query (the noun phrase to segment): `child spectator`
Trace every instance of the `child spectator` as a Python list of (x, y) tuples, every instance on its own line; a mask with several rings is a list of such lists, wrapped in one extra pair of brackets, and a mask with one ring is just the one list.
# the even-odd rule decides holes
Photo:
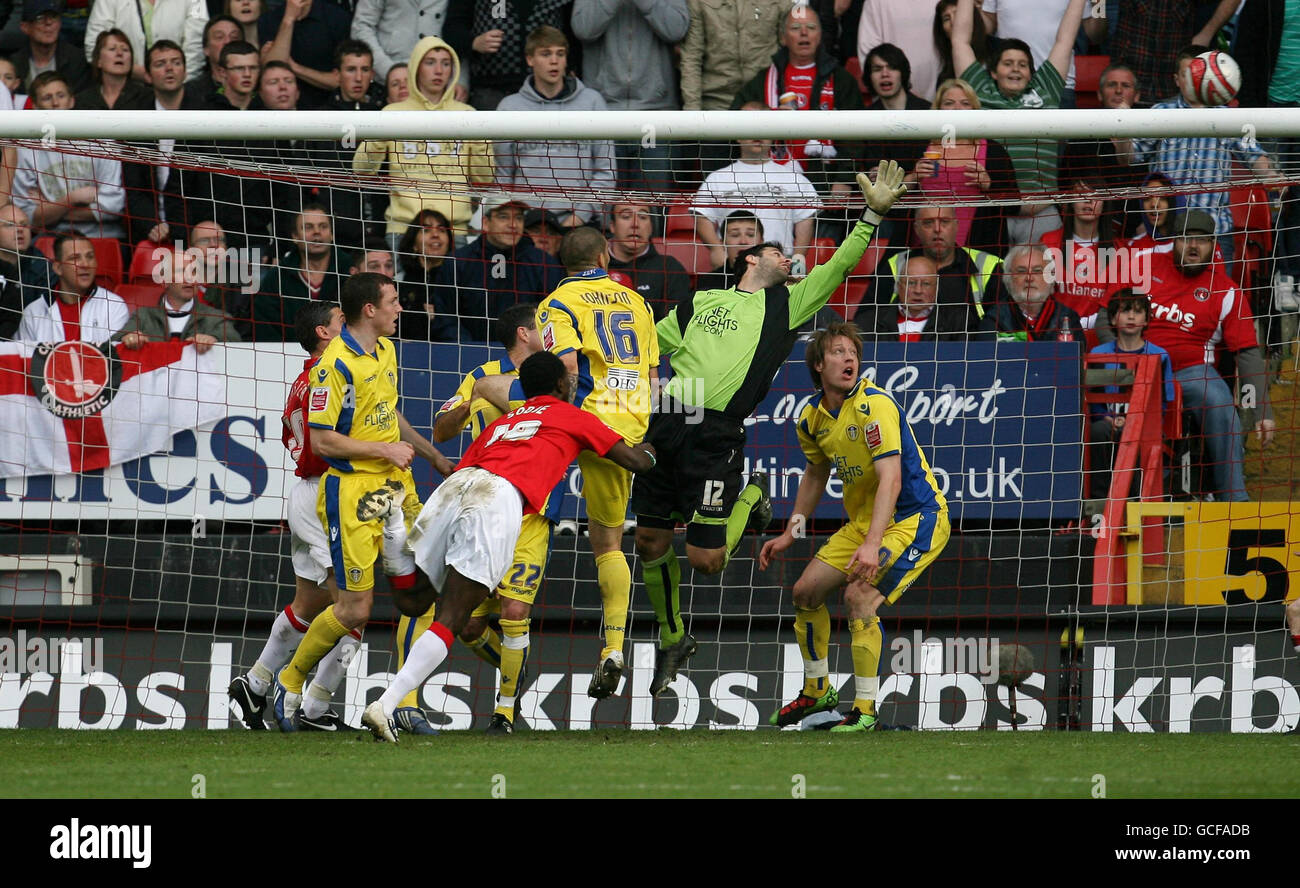
[[(1092, 348), (1090, 354), (1156, 355), (1160, 358), (1163, 396), (1163, 402), (1167, 407), (1174, 399), (1174, 383), (1171, 359), (1166, 350), (1145, 340), (1144, 333), (1151, 317), (1151, 307), (1148, 297), (1126, 288), (1116, 292), (1108, 302), (1107, 312), (1116, 339)], [(1129, 405), (1125, 402), (1091, 404), (1089, 429), (1090, 467), (1088, 482), (1089, 497), (1093, 499), (1107, 498), (1110, 483), (1109, 473), (1114, 461), (1115, 446), (1122, 434)], [(1106, 393), (1119, 391), (1117, 386), (1106, 386)]]

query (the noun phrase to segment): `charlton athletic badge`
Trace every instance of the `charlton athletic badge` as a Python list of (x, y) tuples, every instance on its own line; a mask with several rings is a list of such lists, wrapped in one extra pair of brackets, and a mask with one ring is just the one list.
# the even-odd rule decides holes
[(1203, 287), (1201, 287), (1194, 290), (1193, 297), (1197, 302), (1207, 302), (1210, 297), (1210, 289)]
[(82, 419), (98, 414), (112, 401), (121, 383), (122, 369), (115, 352), (106, 344), (98, 346), (80, 341), (42, 343), (36, 347), (30, 362), (32, 386), (42, 406), (61, 419)]

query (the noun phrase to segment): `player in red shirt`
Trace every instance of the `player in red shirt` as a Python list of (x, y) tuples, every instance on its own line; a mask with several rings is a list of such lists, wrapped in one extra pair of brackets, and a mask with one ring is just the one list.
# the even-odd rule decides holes
[[(1247, 501), (1243, 468), (1244, 450), (1240, 420), (1232, 392), (1215, 367), (1220, 344), (1235, 356), (1244, 405), (1256, 408), (1255, 434), (1266, 446), (1273, 440), (1275, 425), (1269, 400), (1267, 371), (1245, 295), (1234, 287), (1222, 264), (1215, 261), (1215, 220), (1203, 210), (1187, 210), (1174, 219), (1171, 251), (1148, 253), (1149, 263), (1131, 263), (1136, 273), (1130, 284), (1139, 292), (1148, 286), (1152, 317), (1144, 338), (1169, 352), (1176, 380), (1181, 384), (1184, 408), (1197, 414), (1205, 452), (1213, 474), (1213, 494), (1217, 500)], [(1108, 318), (1099, 317), (1097, 331), (1103, 337), (1110, 328)]]
[(541, 511), (550, 492), (581, 450), (590, 450), (636, 473), (654, 467), (654, 448), (647, 443), (629, 447), (618, 434), (594, 416), (569, 404), (572, 386), (562, 360), (547, 351), (530, 356), (519, 368), (519, 382), (528, 401), (486, 427), (462, 458), (455, 473), (442, 484), (424, 506), (409, 534), (420, 576), (414, 589), (394, 590), (394, 600), (405, 615), (422, 615), (437, 596), (437, 619), (411, 647), (404, 664), (384, 694), (366, 708), (361, 721), (378, 739), (397, 742), (391, 716), (405, 694), (417, 687), (444, 661), (453, 642), (472, 612), (497, 585), (510, 565), (523, 514)]
[[(317, 363), (328, 342), (342, 330), (343, 316), (338, 304), (317, 302), (305, 307), (296, 319), (295, 332), (299, 342), (310, 355), (290, 391), (282, 417), (282, 441), (295, 463), (295, 475), (299, 478), (288, 498), (288, 519), (292, 540), (292, 559), (296, 581), (294, 600), (276, 617), (268, 638), (253, 668), (232, 680), (227, 694), (242, 713), (241, 720), (250, 730), (265, 730), (266, 698), (276, 673), (286, 664), (315, 617), (334, 600), (335, 589), (331, 575), (331, 561), (324, 529), (315, 511), (319, 479), (328, 466), (312, 449), (306, 420), (309, 370)], [(360, 641), (360, 631), (345, 635), (321, 662), (312, 684), (331, 697)], [(338, 731), (343, 723), (332, 709), (318, 718), (299, 721), (304, 730)]]

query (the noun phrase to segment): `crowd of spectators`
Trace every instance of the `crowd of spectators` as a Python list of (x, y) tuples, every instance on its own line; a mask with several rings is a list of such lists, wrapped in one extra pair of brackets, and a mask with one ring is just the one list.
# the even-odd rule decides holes
[[(168, 335), (284, 341), (301, 305), (336, 295), (340, 279), (354, 269), (390, 270), (400, 282), (403, 339), (485, 342), (492, 318), (512, 304), (542, 300), (563, 274), (554, 257), (561, 234), (577, 225), (601, 227), (610, 239), (611, 272), (644, 294), (659, 316), (695, 287), (728, 286), (734, 256), (753, 243), (776, 241), (801, 269), (815, 264), (846, 230), (842, 200), (855, 174), (894, 158), (929, 205), (888, 221), (879, 235), (887, 246), (860, 297), (842, 306), (870, 337), (907, 340), (970, 336), (1097, 341), (1107, 332), (1104, 308), (1115, 289), (1049, 279), (1053, 255), (1098, 257), (1111, 247), (1199, 257), (1186, 238), (1215, 240), (1208, 268), (1215, 300), (1235, 279), (1233, 225), (1226, 192), (1206, 189), (1238, 168), (1267, 174), (1289, 160), (1248, 138), (973, 139), (957, 129), (943, 140), (850, 141), (741, 139), (738, 144), (586, 141), (156, 141), (151, 162), (119, 161), (74, 142), (5, 148), (0, 200), (0, 336), (117, 337), (135, 343)], [(1111, 56), (1096, 85), (1096, 103), (1111, 110), (1199, 107), (1181, 71), (1227, 25), (1240, 24), (1243, 105), (1300, 104), (1300, 15), (1285, 3), (1229, 0), (942, 0), (920, 3), (903, 0), (757, 0), (742, 4), (674, 0), (93, 0), (86, 15), (55, 0), (22, 3), (19, 40), (0, 41), (0, 105), (21, 109), (212, 110), (216, 127), (242, 110), (600, 112), (606, 109), (949, 110), (1072, 108), (1079, 100), (1074, 54)], [(237, 247), (259, 257), (252, 287), (213, 275), (181, 285), (137, 275), (137, 259), (193, 247), (214, 256)], [(689, 206), (686, 232), (708, 255), (687, 268), (665, 249), (666, 203)], [(320, 177), (242, 175), (228, 166), (263, 162), (319, 170)], [(220, 156), (225, 171), (166, 161), (180, 152)], [(1088, 192), (1112, 187), (1142, 189), (1143, 199), (1101, 202)], [(610, 206), (595, 194), (645, 192)], [(1229, 310), (1248, 318), (1252, 309), (1239, 294)], [(345, 185), (354, 173), (375, 186)]]

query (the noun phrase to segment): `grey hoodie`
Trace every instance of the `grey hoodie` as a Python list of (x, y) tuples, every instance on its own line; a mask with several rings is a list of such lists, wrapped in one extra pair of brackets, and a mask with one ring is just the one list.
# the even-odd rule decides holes
[[(603, 207), (604, 200), (589, 193), (594, 189), (612, 190), (616, 184), (614, 144), (608, 140), (537, 140), (533, 141), (502, 141), (495, 144), (495, 168), (497, 185), (507, 189), (525, 191), (543, 189), (552, 193), (562, 192), (564, 196), (540, 198), (530, 205), (547, 209), (561, 216), (573, 211), (584, 221), (592, 220)], [(554, 99), (547, 99), (536, 91), (531, 74), (519, 92), (506, 97), (498, 105), (497, 112), (560, 111), (606, 111), (605, 101), (597, 91), (586, 87), (575, 77), (566, 77), (563, 89)]]
[(600, 92), (611, 108), (622, 110), (667, 110), (680, 108), (676, 80), (673, 47), (686, 36), (690, 23), (687, 0), (574, 0), (571, 24), (576, 36), (583, 41), (583, 69), (589, 84)]

